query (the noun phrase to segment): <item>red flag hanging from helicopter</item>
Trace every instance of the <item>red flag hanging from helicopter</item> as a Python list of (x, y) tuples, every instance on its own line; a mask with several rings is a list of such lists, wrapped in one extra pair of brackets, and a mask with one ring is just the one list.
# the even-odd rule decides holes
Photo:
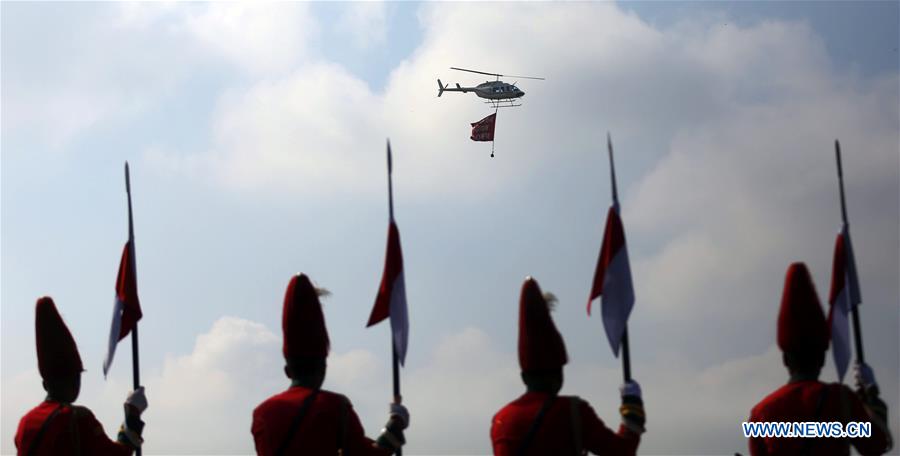
[(481, 142), (492, 142), (491, 157), (494, 157), (494, 136), (497, 110), (502, 107), (516, 107), (521, 106), (521, 99), (526, 93), (517, 87), (517, 82), (510, 84), (500, 80), (500, 77), (508, 77), (520, 79), (545, 80), (540, 77), (506, 75), (454, 67), (449, 69), (460, 71), (496, 77), (495, 81), (487, 81), (476, 86), (468, 86), (464, 87), (457, 83), (455, 88), (451, 88), (449, 84), (444, 84), (438, 78), (438, 97), (442, 96), (444, 92), (474, 93), (477, 97), (485, 100), (484, 102), (495, 109), (494, 113), (471, 125), (472, 129), (470, 140)]
[(476, 122), (471, 124), (472, 128), (470, 139), (474, 141), (493, 141), (494, 137), (496, 118), (496, 112)]

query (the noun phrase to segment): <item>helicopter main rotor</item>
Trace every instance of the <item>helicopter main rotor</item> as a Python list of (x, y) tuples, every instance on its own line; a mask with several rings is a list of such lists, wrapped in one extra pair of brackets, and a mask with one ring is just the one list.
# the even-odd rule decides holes
[(450, 69), (454, 70), (467, 72), (486, 75), (495, 76), (499, 81), (499, 77), (507, 77), (527, 79), (540, 80), (545, 80), (545, 78), (541, 77), (520, 76), (499, 74), (467, 69), (455, 67), (450, 67)]

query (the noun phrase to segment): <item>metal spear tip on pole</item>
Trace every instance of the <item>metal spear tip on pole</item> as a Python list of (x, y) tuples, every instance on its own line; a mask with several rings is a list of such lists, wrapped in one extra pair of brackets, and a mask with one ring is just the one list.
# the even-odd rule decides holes
[(388, 138), (386, 142), (387, 154), (387, 158), (388, 172), (391, 173), (392, 171), (392, 154), (391, 150), (390, 139)]
[(610, 167), (610, 175), (611, 183), (612, 197), (614, 205), (618, 206), (618, 199), (616, 178), (614, 161), (613, 156), (613, 149), (611, 141), (611, 136), (608, 131), (607, 135), (608, 143), (608, 155)]
[(839, 177), (842, 177), (842, 171), (841, 154), (841, 150), (839, 141), (836, 138), (835, 143), (835, 150), (838, 172)]
[(129, 194), (130, 192), (130, 174), (128, 161), (125, 161), (125, 172), (126, 190)]

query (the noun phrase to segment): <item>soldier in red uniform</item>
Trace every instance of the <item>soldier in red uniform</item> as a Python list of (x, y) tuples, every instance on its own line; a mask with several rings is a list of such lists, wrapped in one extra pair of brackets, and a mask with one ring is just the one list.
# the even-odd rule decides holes
[(856, 392), (839, 383), (826, 384), (818, 380), (830, 339), (829, 330), (808, 270), (804, 263), (794, 263), (788, 267), (778, 320), (777, 343), (783, 354), (783, 361), (790, 375), (790, 381), (765, 398), (752, 409), (749, 422), (871, 422), (872, 435), (868, 438), (793, 438), (753, 437), (748, 440), (751, 455), (849, 455), (851, 445), (860, 453), (866, 455), (882, 454), (890, 449), (891, 439), (887, 424), (887, 406), (878, 397), (878, 389), (871, 369), (865, 364), (855, 366), (858, 388)]
[(88, 408), (71, 404), (79, 396), (83, 367), (74, 339), (58, 312), (52, 299), (44, 296), (36, 302), (36, 340), (39, 371), (43, 379), (43, 386), (47, 393), (46, 400), (21, 418), (15, 438), (18, 455), (129, 455), (142, 444), (141, 434), (144, 424), (140, 419), (140, 414), (148, 407), (142, 386), (129, 395), (125, 403), (125, 422), (119, 430), (117, 441), (110, 440), (97, 420)]
[(582, 454), (586, 451), (597, 454), (634, 455), (644, 429), (645, 418), (639, 385), (633, 381), (621, 387), (622, 405), (619, 410), (624, 420), (617, 433), (606, 427), (588, 403), (574, 396), (557, 396), (563, 384), (562, 366), (568, 362), (564, 343), (550, 316), (548, 305), (536, 281), (529, 277), (524, 282), (521, 293), (519, 313), (519, 336), (518, 349), (521, 377), (526, 386), (526, 393), (502, 408), (493, 418), (491, 432), (494, 455), (545, 455)]
[(291, 388), (267, 399), (254, 410), (251, 431), (255, 441), (256, 450), (259, 455), (305, 454), (322, 455), (338, 453), (356, 455), (390, 455), (405, 443), (403, 432), (409, 422), (409, 414), (401, 404), (391, 404), (390, 417), (380, 437), (374, 441), (366, 437), (360, 421), (349, 400), (343, 395), (320, 389), (326, 375), (326, 361), (330, 344), (317, 291), (305, 274), (298, 274), (291, 279), (285, 295), (282, 322), (284, 342), (283, 351), (286, 362), (285, 373), (291, 380)]

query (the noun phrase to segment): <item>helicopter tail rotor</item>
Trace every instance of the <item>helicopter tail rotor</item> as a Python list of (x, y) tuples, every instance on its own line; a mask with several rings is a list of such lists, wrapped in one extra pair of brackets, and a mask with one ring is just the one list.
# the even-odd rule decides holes
[(441, 96), (445, 88), (442, 84), (439, 78), (438, 81), (437, 79), (439, 89), (438, 96), (439, 97)]

